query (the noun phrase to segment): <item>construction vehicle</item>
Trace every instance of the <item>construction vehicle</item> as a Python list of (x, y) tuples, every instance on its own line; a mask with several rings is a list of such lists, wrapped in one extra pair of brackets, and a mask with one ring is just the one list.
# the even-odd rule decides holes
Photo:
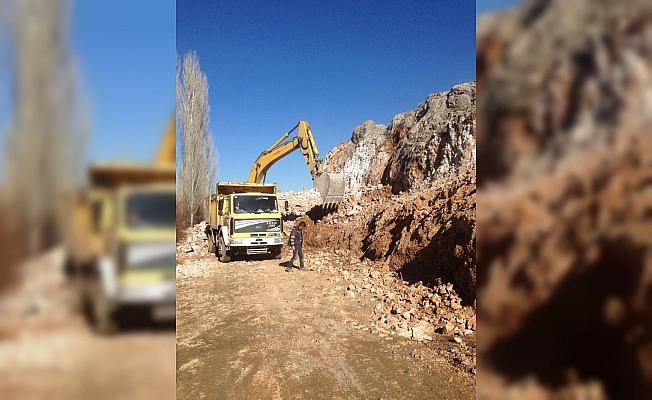
[(211, 195), (209, 209), (209, 222), (207, 229), (209, 252), (215, 253), (221, 262), (229, 262), (234, 255), (270, 255), (275, 258), (280, 258), (283, 244), (282, 229), (283, 224), (282, 217), (279, 207), (275, 184), (255, 183), (218, 182), (216, 194)]
[[(232, 255), (267, 255), (280, 259), (283, 243), (283, 221), (279, 206), (276, 183), (265, 184), (266, 175), (272, 165), (295, 150), (301, 150), (312, 177), (314, 186), (320, 191), (324, 204), (328, 206), (335, 205), (343, 199), (345, 184), (342, 174), (330, 174), (325, 172), (324, 164), (319, 154), (310, 126), (307, 121), (300, 121), (297, 125), (286, 133), (269, 148), (261, 153), (252, 166), (247, 182), (243, 183), (229, 182), (217, 182), (216, 193), (209, 198), (209, 223), (206, 229), (209, 251), (215, 253), (222, 262), (229, 262)], [(298, 129), (297, 137), (290, 138), (291, 134)], [(284, 205), (286, 213), (288, 208), (287, 200)]]
[(90, 187), (77, 192), (73, 201), (70, 229), (66, 242), (67, 255), (66, 272), (78, 290), (82, 304), (88, 310), (97, 331), (101, 333), (111, 333), (117, 328), (116, 317), (127, 308), (146, 308), (154, 319), (172, 320), (175, 316), (175, 268), (176, 264), (175, 227), (176, 182), (175, 149), (175, 123), (171, 120), (153, 164), (115, 163), (91, 165), (89, 176)]

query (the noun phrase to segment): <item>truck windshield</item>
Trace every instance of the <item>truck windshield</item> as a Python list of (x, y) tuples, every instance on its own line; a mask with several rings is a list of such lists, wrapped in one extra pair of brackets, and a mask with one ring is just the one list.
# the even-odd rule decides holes
[(257, 196), (247, 195), (242, 195), (238, 196), (234, 196), (234, 213), (273, 213), (277, 212), (276, 196), (269, 196), (261, 195)]
[(175, 193), (135, 193), (128, 196), (126, 207), (126, 211), (127, 225), (131, 228), (141, 229), (144, 228), (175, 228), (176, 204), (176, 198)]

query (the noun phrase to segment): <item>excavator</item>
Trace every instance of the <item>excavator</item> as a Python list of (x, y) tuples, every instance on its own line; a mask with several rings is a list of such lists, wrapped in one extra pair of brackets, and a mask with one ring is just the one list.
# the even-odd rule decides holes
[[(335, 174), (324, 172), (324, 164), (319, 154), (311, 128), (308, 122), (301, 120), (291, 130), (286, 133), (268, 149), (262, 152), (256, 160), (250, 172), (248, 179), (248, 183), (263, 183), (267, 172), (276, 162), (298, 149), (300, 150), (303, 155), (309, 170), (312, 176), (314, 187), (318, 189), (323, 199), (323, 203), (327, 205), (339, 203), (343, 199), (345, 188), (345, 182), (343, 174)], [(290, 138), (290, 135), (298, 129), (296, 137)]]
[[(223, 262), (229, 262), (234, 255), (270, 255), (275, 258), (280, 258), (283, 244), (282, 234), (283, 230), (283, 219), (278, 204), (277, 188), (275, 183), (265, 183), (266, 174), (274, 163), (296, 150), (300, 150), (303, 155), (315, 186), (321, 194), (324, 208), (336, 206), (344, 197), (345, 183), (343, 174), (332, 174), (325, 172), (325, 166), (319, 154), (310, 126), (307, 121), (300, 121), (291, 130), (286, 133), (269, 148), (260, 154), (251, 169), (247, 182), (217, 182), (216, 193), (208, 198), (209, 222), (206, 228), (209, 252), (214, 253)], [(297, 136), (290, 138), (290, 134), (298, 130)], [(288, 212), (288, 205), (286, 200), (284, 211)]]

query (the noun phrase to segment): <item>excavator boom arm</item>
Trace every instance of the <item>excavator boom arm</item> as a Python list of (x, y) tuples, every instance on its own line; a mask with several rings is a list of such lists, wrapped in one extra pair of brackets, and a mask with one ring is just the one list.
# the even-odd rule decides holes
[[(253, 183), (262, 183), (268, 170), (270, 169), (272, 165), (298, 148), (303, 155), (309, 170), (314, 178), (320, 175), (323, 171), (323, 162), (319, 157), (319, 153), (309, 124), (305, 121), (300, 121), (294, 128), (282, 136), (276, 143), (262, 153), (255, 162), (249, 174), (248, 182)], [(292, 132), (298, 128), (298, 133), (296, 137), (288, 141), (286, 140)]]
[[(307, 121), (300, 121), (293, 129), (286, 133), (268, 149), (261, 153), (253, 165), (248, 178), (248, 183), (263, 183), (265, 178), (266, 174), (272, 165), (295, 150), (299, 149), (304, 157), (307, 166), (312, 176), (313, 183), (321, 193), (325, 203), (338, 203), (342, 198), (344, 194), (344, 177), (340, 174), (329, 174), (324, 172), (324, 164), (319, 154), (310, 126)], [(298, 129), (297, 136), (291, 139), (288, 139), (291, 133)]]
[(259, 156), (251, 170), (248, 179), (248, 183), (263, 183), (267, 172), (272, 165), (295, 150), (299, 147), (298, 139), (296, 138), (290, 141), (272, 148), (266, 151)]
[(155, 164), (161, 166), (175, 166), (176, 162), (176, 122), (174, 118), (171, 118), (168, 124), (155, 159)]

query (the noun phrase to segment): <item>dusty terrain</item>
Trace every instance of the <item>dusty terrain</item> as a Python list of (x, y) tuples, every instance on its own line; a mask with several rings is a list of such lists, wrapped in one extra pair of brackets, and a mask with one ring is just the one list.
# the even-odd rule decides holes
[(450, 91), (432, 94), (414, 109), (397, 115), (385, 126), (369, 120), (353, 130), (351, 138), (327, 153), (327, 170), (346, 175), (346, 197), (337, 209), (320, 207), (320, 195), (313, 190), (279, 194), (291, 206), (283, 227), (286, 238), (293, 226), (300, 221), (307, 223), (305, 247), (310, 270), (286, 272), (277, 260), (237, 261), (224, 265), (207, 252), (203, 223), (177, 236), (177, 391), (179, 398), (333, 398), (475, 398), (476, 349), (475, 284), (475, 82), (455, 86)]
[(122, 319), (123, 332), (110, 337), (97, 336), (78, 309), (72, 289), (64, 279), (61, 266), (62, 252), (55, 250), (18, 267), (19, 283), (0, 298), (0, 392), (5, 399), (174, 399), (175, 347), (174, 326), (169, 323), (157, 323), (135, 314)]
[[(200, 234), (194, 251), (178, 253), (177, 290), (177, 399), (225, 398), (229, 399), (262, 398), (313, 398), (336, 399), (361, 398), (421, 398), (466, 399), (474, 397), (474, 376), (452, 360), (460, 353), (472, 352), (473, 338), (421, 332), (412, 328), (414, 319), (406, 308), (399, 314), (386, 313), (383, 299), (371, 292), (375, 287), (363, 278), (374, 274), (369, 265), (351, 265), (348, 258), (307, 249), (307, 270), (286, 271), (277, 260), (234, 261), (228, 264), (220, 263), (214, 255), (207, 254)], [(393, 329), (385, 321), (389, 318), (402, 321), (406, 329)], [(288, 261), (290, 254), (285, 253), (283, 261)]]

